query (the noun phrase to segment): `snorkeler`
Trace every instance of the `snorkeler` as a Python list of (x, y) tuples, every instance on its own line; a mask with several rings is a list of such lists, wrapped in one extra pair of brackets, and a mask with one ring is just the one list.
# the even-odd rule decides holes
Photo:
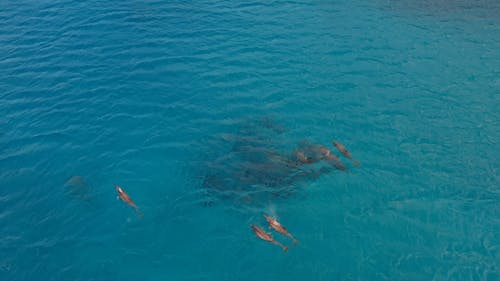
[(117, 185), (115, 185), (115, 188), (118, 194), (117, 199), (120, 199), (128, 205), (132, 207), (136, 212), (140, 219), (143, 215), (139, 210), (139, 209), (135, 203), (134, 203), (130, 197), (122, 188)]
[(298, 241), (287, 231), (285, 227), (284, 227), (274, 218), (264, 214), (264, 216), (270, 227), (276, 231), (292, 239), (294, 244), (297, 244)]
[(353, 158), (351, 154), (345, 147), (345, 146), (340, 143), (336, 141), (333, 141), (333, 145), (347, 158), (350, 159), (355, 166), (359, 166), (360, 164), (360, 162), (354, 159)]
[(288, 247), (287, 247), (273, 239), (271, 235), (272, 234), (270, 234), (266, 232), (262, 229), (257, 226), (253, 225), (250, 225), (250, 226), (254, 231), (257, 237), (263, 240), (274, 244), (281, 247), (285, 253), (288, 249)]

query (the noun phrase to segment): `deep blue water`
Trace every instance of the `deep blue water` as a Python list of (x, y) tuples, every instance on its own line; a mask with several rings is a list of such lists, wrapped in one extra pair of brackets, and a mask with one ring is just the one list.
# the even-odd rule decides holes
[[(500, 2), (492, 0), (474, 1), (361, 0), (345, 1), (46, 1), (1, 1), (0, 6), (0, 235), (0, 281), (45, 280), (500, 280)], [(327, 146), (338, 155), (330, 142), (335, 139), (345, 144), (362, 166), (356, 167), (342, 157), (349, 172), (342, 172), (322, 163), (297, 167), (286, 165), (294, 150), (308, 142)], [(294, 248), (289, 239), (274, 233), (275, 238), (291, 247), (287, 253), (255, 237), (248, 224), (266, 226), (262, 213), (273, 214), (299, 239)], [(140, 220), (131, 208), (116, 200), (115, 183), (123, 187), (145, 215)]]

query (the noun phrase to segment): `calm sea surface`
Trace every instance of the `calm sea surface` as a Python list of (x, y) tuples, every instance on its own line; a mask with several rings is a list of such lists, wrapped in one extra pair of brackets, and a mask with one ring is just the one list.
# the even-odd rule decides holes
[[(143, 281), (172, 280), (500, 280), (500, 2), (495, 0), (405, 1), (378, 0), (304, 1), (162, 1), (43, 1), (0, 1), (0, 281), (56, 280), (139, 280)], [(341, 157), (346, 173), (322, 161), (310, 165), (297, 162), (293, 152), (302, 151), (310, 155), (318, 143), (341, 155), (332, 145), (333, 139), (342, 142), (362, 165)], [(300, 242), (294, 247), (289, 239), (273, 231), (274, 238), (291, 248), (285, 254), (276, 246), (256, 238), (249, 225), (255, 224), (268, 230), (263, 213), (274, 215)], [(132, 208), (116, 199), (115, 183), (123, 187), (145, 215), (140, 219)]]

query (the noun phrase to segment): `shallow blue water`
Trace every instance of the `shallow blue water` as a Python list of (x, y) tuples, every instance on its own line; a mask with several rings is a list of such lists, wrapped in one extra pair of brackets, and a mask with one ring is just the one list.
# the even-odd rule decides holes
[[(0, 5), (0, 228), (0, 280), (500, 280), (500, 144), (500, 6), (497, 1), (364, 1), (273, 1), (251, 2), (229, 1), (64, 1), (3, 1)], [(348, 173), (313, 165), (291, 168), (283, 163), (306, 141), (331, 147), (333, 138), (345, 144), (362, 166), (356, 167), (343, 157)], [(255, 238), (248, 224), (266, 225), (262, 213), (274, 214), (298, 239), (298, 246), (274, 232), (274, 238), (292, 247), (285, 255), (275, 246)], [(131, 208), (116, 199), (114, 184), (122, 185), (145, 215), (140, 220)]]

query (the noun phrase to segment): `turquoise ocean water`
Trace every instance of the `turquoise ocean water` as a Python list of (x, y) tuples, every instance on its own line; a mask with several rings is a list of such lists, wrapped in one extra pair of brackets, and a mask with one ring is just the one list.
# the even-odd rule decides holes
[[(494, 0), (468, 1), (364, 0), (344, 1), (175, 1), (43, 1), (1, 1), (0, 12), (0, 281), (58, 280), (500, 280), (500, 3)], [(306, 143), (325, 145), (339, 155), (330, 142), (335, 139), (343, 143), (362, 164), (358, 167), (342, 157), (348, 172), (342, 172), (326, 164), (290, 165), (294, 149), (306, 147)], [(257, 239), (248, 225), (266, 226), (262, 213), (275, 215), (300, 242), (294, 247), (288, 239), (274, 232), (274, 238), (291, 247), (286, 255), (276, 246)], [(140, 220), (131, 208), (116, 199), (114, 184), (120, 184), (145, 214)]]

